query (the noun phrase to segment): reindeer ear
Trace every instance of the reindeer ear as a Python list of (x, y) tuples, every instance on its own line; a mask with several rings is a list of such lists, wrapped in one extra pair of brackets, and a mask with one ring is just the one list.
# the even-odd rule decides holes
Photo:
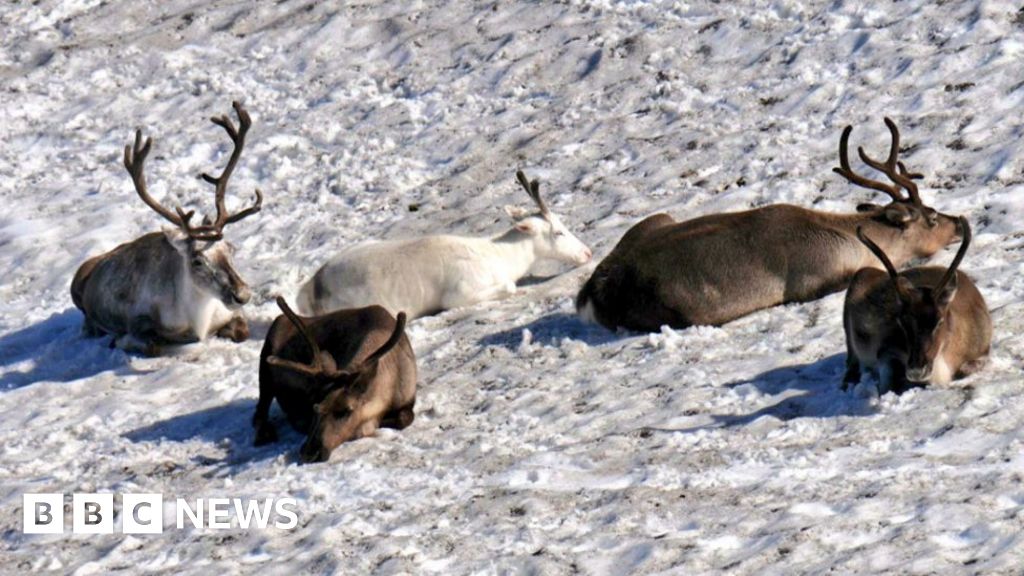
[(520, 220), (515, 223), (515, 229), (522, 233), (530, 235), (535, 235), (538, 231), (536, 221), (533, 219), (523, 219), (525, 220)]
[(520, 220), (530, 215), (530, 211), (517, 206), (507, 205), (503, 207), (505, 211), (513, 220)]
[(912, 292), (915, 288), (912, 282), (904, 276), (900, 276), (897, 278), (896, 285), (898, 294), (901, 300), (906, 299)]
[(884, 211), (884, 215), (887, 221), (897, 226), (902, 227), (906, 225), (910, 221), (914, 220), (917, 215), (911, 208), (902, 204), (893, 203), (885, 207)]
[(332, 354), (325, 350), (320, 350), (320, 359), (324, 374), (333, 374), (338, 373), (337, 364)]
[(935, 300), (937, 305), (944, 307), (949, 305), (955, 297), (957, 291), (958, 279), (958, 273), (954, 273), (944, 287), (941, 292), (935, 295)]
[(179, 229), (168, 228), (163, 230), (163, 233), (168, 243), (180, 254), (185, 257), (190, 257), (190, 246), (191, 242), (188, 236), (181, 233)]

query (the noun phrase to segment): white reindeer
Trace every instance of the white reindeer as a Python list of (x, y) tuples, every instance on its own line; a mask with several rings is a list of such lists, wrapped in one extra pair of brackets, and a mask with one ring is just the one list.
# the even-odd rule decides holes
[(411, 319), (445, 310), (509, 296), (517, 292), (516, 281), (523, 277), (539, 259), (553, 259), (577, 265), (585, 264), (592, 258), (591, 250), (572, 234), (540, 197), (538, 180), (528, 181), (522, 171), (517, 171), (517, 178), (540, 210), (534, 213), (517, 207), (506, 207), (506, 211), (516, 223), (510, 230), (494, 238), (479, 238), (444, 235), (429, 236), (415, 239), (366, 242), (344, 250), (321, 268), (300, 289), (296, 302), (302, 314), (317, 315), (344, 308), (355, 308), (378, 304), (394, 314), (404, 310)]

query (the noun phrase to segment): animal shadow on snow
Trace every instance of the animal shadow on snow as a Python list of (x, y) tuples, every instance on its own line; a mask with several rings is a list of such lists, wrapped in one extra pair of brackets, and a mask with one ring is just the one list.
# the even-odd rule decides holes
[(841, 391), (840, 384), (845, 368), (845, 353), (839, 353), (808, 364), (785, 366), (766, 371), (751, 378), (729, 383), (723, 387), (739, 391), (746, 387), (753, 387), (761, 394), (773, 397), (789, 390), (802, 390), (803, 394), (791, 394), (778, 401), (747, 414), (721, 414), (711, 415), (714, 423), (708, 426), (700, 426), (685, 431), (706, 428), (745, 426), (767, 415), (785, 422), (797, 418), (822, 418), (842, 416), (863, 416), (874, 414), (877, 410), (869, 398), (862, 397), (851, 391)]
[(575, 314), (555, 313), (537, 319), (527, 324), (485, 336), (479, 340), (479, 344), (485, 346), (499, 346), (514, 350), (520, 346), (523, 340), (523, 330), (530, 330), (533, 343), (548, 346), (558, 346), (564, 338), (580, 341), (592, 346), (609, 343), (631, 335), (620, 331), (614, 332), (598, 325), (584, 322)]
[[(16, 389), (43, 381), (69, 382), (112, 370), (120, 374), (141, 373), (130, 366), (130, 356), (121, 351), (109, 347), (110, 338), (87, 338), (82, 333), (82, 315), (77, 309), (69, 308), (35, 324), (10, 333), (0, 336), (0, 391)], [(18, 364), (25, 364), (28, 369), (21, 369)]]
[(233, 473), (251, 464), (278, 456), (284, 452), (297, 453), (299, 447), (305, 438), (293, 430), (283, 418), (273, 419), (279, 435), (278, 442), (259, 447), (253, 446), (254, 432), (251, 425), (251, 420), (256, 404), (256, 399), (239, 399), (228, 403), (174, 416), (125, 433), (124, 437), (133, 442), (166, 442), (183, 443), (193, 440), (205, 441), (224, 449), (227, 453), (221, 458), (208, 455), (195, 455), (192, 462), (200, 466), (209, 466), (213, 469), (206, 475), (215, 476)]

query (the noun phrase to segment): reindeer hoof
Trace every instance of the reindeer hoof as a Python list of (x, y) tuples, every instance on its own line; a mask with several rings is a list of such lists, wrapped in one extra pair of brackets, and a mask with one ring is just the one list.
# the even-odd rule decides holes
[(399, 415), (399, 422), (398, 429), (400, 430), (404, 429), (409, 426), (413, 422), (414, 418), (414, 412), (412, 408), (408, 408), (401, 411)]
[(273, 425), (265, 422), (258, 427), (254, 441), (254, 446), (261, 446), (276, 442), (278, 438), (276, 431)]

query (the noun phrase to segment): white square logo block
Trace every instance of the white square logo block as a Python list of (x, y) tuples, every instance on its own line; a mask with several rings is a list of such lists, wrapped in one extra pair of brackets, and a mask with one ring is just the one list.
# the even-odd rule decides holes
[(72, 502), (73, 533), (98, 534), (112, 534), (114, 528), (113, 515), (114, 517), (113, 493), (106, 494), (74, 494)]
[(63, 494), (41, 493), (36, 494), (24, 493), (23, 498), (23, 532), (27, 534), (61, 534), (64, 530), (64, 519)]
[(161, 494), (122, 494), (122, 532), (126, 534), (158, 534), (163, 532), (163, 500)]

